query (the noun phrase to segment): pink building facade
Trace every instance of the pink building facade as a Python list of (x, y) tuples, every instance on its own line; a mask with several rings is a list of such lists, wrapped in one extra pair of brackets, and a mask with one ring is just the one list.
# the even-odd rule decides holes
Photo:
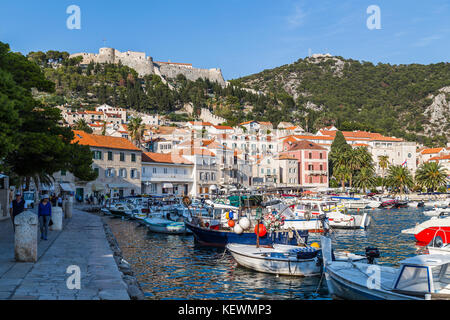
[(327, 188), (329, 184), (328, 157), (328, 150), (310, 141), (300, 141), (292, 144), (290, 147), (284, 154), (295, 157), (298, 161), (298, 181), (301, 186), (309, 189), (318, 188)]

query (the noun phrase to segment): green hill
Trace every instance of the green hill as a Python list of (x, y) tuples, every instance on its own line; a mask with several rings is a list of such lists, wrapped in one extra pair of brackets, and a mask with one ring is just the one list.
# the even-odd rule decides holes
[(39, 97), (44, 103), (53, 105), (67, 103), (76, 106), (91, 106), (104, 103), (151, 113), (165, 114), (177, 120), (195, 118), (193, 114), (183, 118), (173, 113), (182, 109), (186, 103), (193, 103), (195, 112), (202, 108), (208, 108), (217, 115), (227, 119), (227, 124), (234, 125), (247, 120), (271, 121), (275, 126), (281, 121), (289, 121), (300, 125), (310, 132), (329, 125), (335, 125), (341, 130), (367, 130), (419, 142), (429, 146), (445, 145), (450, 137), (450, 63), (426, 65), (401, 65), (377, 64), (329, 56), (301, 59), (294, 63), (231, 81), (231, 85), (224, 88), (207, 80), (188, 81), (182, 74), (173, 79), (162, 79), (155, 75), (140, 78), (135, 70), (122, 65), (104, 64), (92, 64), (86, 67), (79, 66), (79, 59), (70, 59), (67, 52), (29, 53), (28, 58), (40, 65), (48, 79), (55, 83), (56, 93)]
[(426, 137), (432, 137), (435, 143), (442, 144), (450, 137), (450, 64), (444, 63), (425, 65), (414, 64), (408, 65), (373, 64), (369, 62), (361, 62), (340, 57), (322, 56), (311, 58), (301, 59), (294, 63), (231, 81), (234, 85), (264, 92), (266, 95), (278, 97), (283, 120), (298, 120), (308, 127), (318, 128), (324, 125), (334, 125), (343, 130), (365, 129), (415, 140), (431, 143)]

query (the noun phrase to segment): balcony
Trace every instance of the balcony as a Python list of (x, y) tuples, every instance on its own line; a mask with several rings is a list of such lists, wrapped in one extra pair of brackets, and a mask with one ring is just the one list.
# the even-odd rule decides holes
[(217, 170), (218, 166), (215, 164), (197, 164), (196, 169), (199, 170)]
[(144, 174), (141, 179), (144, 183), (145, 181), (152, 182), (193, 182), (193, 178), (189, 175), (180, 174), (176, 174), (172, 173), (173, 174)]
[(305, 173), (311, 176), (325, 176), (323, 175), (327, 176), (328, 175), (328, 171), (324, 170), (305, 170)]

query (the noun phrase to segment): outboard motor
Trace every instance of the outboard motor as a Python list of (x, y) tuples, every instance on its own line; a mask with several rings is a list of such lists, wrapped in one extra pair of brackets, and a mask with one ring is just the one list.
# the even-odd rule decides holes
[(380, 256), (380, 254), (378, 248), (372, 247), (368, 247), (365, 249), (366, 251), (365, 255), (367, 259), (369, 264), (374, 264), (374, 262), (375, 258), (379, 258)]
[(329, 226), (329, 222), (327, 217), (326, 214), (320, 214), (319, 217), (318, 217), (321, 222), (324, 232), (324, 236), (326, 236), (329, 232), (330, 228)]

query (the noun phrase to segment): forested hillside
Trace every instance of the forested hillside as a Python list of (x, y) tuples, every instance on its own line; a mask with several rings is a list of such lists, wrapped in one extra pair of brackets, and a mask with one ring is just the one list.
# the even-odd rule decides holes
[(301, 59), (294, 63), (239, 79), (233, 81), (234, 85), (245, 87), (264, 92), (268, 95), (285, 96), (284, 101), (281, 106), (287, 112), (283, 112), (283, 120), (299, 117), (305, 119), (305, 125), (317, 128), (323, 125), (333, 124), (342, 130), (363, 129), (375, 131), (421, 141), (443, 143), (450, 137), (450, 63), (426, 65), (399, 65), (381, 64), (375, 65), (371, 63), (345, 59), (341, 57), (322, 56), (311, 58)]
[(230, 81), (231, 85), (224, 88), (207, 80), (190, 81), (181, 75), (174, 79), (163, 79), (155, 75), (140, 78), (134, 69), (121, 65), (105, 64), (92, 64), (82, 67), (78, 59), (70, 59), (66, 52), (29, 53), (28, 58), (40, 65), (48, 79), (55, 83), (56, 90), (54, 94), (40, 96), (42, 102), (53, 105), (67, 103), (76, 106), (92, 106), (103, 103), (153, 113), (165, 114), (175, 120), (189, 120), (193, 116), (181, 117), (173, 112), (182, 109), (186, 103), (192, 103), (195, 111), (205, 107), (228, 120), (227, 124), (234, 125), (246, 120), (272, 121), (276, 126), (280, 121), (290, 121), (301, 125), (310, 133), (324, 126), (335, 125), (341, 130), (366, 130), (399, 137), (433, 146), (444, 145), (450, 137), (450, 63), (427, 65), (404, 65), (374, 64), (329, 56), (301, 59), (294, 63), (246, 77)]

